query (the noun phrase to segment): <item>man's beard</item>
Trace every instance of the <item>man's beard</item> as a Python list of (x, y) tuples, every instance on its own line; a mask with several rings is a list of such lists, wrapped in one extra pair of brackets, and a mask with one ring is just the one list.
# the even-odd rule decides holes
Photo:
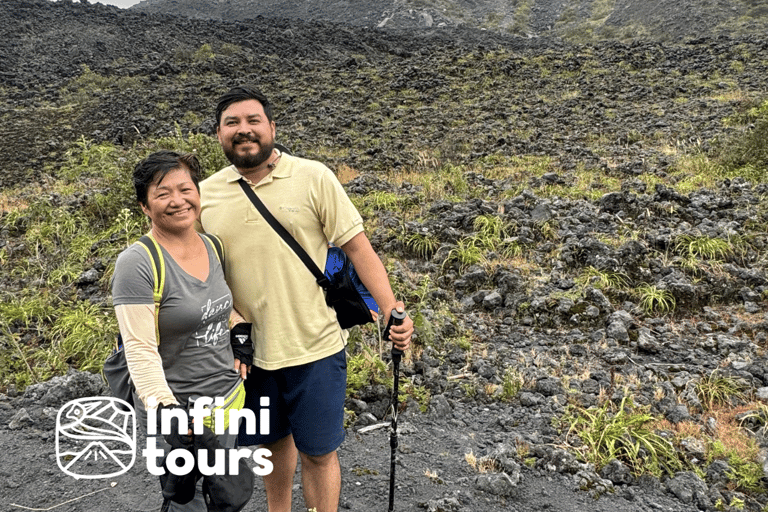
[(267, 144), (259, 142), (259, 150), (256, 154), (250, 153), (245, 155), (237, 154), (235, 150), (237, 143), (244, 140), (249, 140), (253, 141), (255, 140), (247, 137), (243, 137), (233, 139), (232, 145), (227, 149), (222, 148), (227, 159), (238, 169), (254, 169), (270, 158), (274, 149), (274, 140)]

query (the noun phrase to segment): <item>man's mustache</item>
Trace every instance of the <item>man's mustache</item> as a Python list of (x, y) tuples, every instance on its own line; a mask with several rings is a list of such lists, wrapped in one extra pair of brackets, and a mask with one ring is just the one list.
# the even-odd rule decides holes
[(254, 135), (248, 135), (242, 134), (244, 135), (239, 135), (233, 138), (233, 143), (236, 144), (244, 142), (259, 142), (258, 138)]

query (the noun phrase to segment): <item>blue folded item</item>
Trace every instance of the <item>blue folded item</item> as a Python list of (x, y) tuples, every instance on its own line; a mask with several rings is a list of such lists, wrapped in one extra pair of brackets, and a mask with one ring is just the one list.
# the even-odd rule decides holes
[[(346, 254), (338, 247), (331, 245), (328, 250), (328, 254), (326, 262), (325, 275), (331, 283), (335, 283), (335, 275), (341, 271), (347, 258)], [(377, 313), (379, 312), (379, 308), (369, 291), (360, 280), (350, 260), (348, 267), (349, 275), (364, 302), (368, 305), (369, 309)]]

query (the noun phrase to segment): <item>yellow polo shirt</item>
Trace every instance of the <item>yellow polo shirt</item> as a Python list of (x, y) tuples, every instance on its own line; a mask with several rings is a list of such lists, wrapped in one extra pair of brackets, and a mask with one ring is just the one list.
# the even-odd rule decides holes
[[(253, 325), (254, 365), (269, 370), (309, 363), (336, 353), (344, 347), (347, 334), (339, 327), (334, 310), (326, 305), (322, 288), (299, 258), (262, 217), (244, 193), (237, 181), (242, 177), (231, 165), (200, 183), (202, 204), (200, 221), (203, 231), (219, 236), (224, 246), (226, 278), (233, 295), (235, 308)], [(283, 154), (274, 170), (252, 188), (273, 215), (291, 234), (321, 269), (325, 267), (328, 241), (341, 246), (363, 231), (362, 219), (332, 171), (321, 163)]]

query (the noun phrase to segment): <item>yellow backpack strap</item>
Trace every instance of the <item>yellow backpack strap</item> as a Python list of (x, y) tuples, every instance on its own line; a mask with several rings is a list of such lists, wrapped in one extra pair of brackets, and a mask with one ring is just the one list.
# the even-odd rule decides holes
[(155, 323), (156, 341), (159, 346), (160, 342), (159, 327), (159, 313), (162, 296), (165, 284), (165, 267), (164, 260), (160, 246), (150, 235), (143, 235), (136, 243), (143, 247), (148, 254), (152, 263), (153, 279), (153, 299), (155, 307)]
[(207, 233), (201, 233), (204, 239), (208, 241), (214, 249), (214, 250), (223, 270), (225, 265), (224, 260), (224, 253), (223, 244), (219, 238), (215, 235)]

